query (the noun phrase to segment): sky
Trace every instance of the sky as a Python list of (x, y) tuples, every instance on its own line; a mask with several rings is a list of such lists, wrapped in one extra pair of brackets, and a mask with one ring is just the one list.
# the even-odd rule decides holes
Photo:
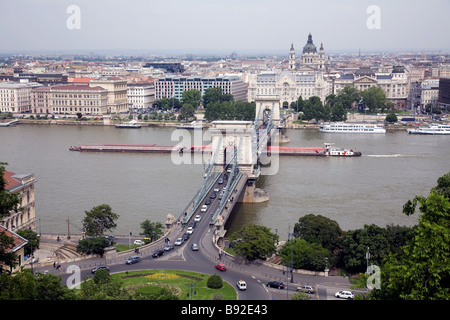
[(299, 56), (310, 32), (316, 47), (323, 43), (326, 53), (332, 52), (417, 51), (450, 51), (450, 0), (255, 0), (112, 0), (0, 0), (0, 53), (67, 52), (83, 53), (122, 50), (137, 53), (142, 52), (192, 54), (211, 53), (288, 53), (292, 43)]

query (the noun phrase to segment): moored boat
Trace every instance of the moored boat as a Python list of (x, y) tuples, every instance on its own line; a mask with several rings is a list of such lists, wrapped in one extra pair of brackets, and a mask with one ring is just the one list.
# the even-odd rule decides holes
[(116, 128), (141, 128), (141, 125), (136, 122), (135, 120), (131, 120), (131, 121), (115, 125)]
[(318, 131), (326, 133), (358, 133), (379, 134), (383, 134), (387, 132), (383, 125), (374, 123), (348, 123), (338, 122), (336, 123), (322, 123)]
[(446, 124), (432, 124), (426, 127), (421, 127), (407, 130), (408, 134), (413, 134), (434, 135), (450, 135), (450, 125)]

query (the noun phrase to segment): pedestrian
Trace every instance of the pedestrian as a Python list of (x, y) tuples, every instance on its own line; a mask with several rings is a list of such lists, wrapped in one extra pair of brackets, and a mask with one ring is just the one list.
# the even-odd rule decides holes
[(56, 264), (57, 263), (53, 262), (53, 268), (56, 268)]

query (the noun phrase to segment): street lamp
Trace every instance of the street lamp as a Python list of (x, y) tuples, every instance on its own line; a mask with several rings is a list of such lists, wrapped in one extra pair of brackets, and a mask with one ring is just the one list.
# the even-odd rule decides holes
[(196, 282), (188, 284), (187, 285), (188, 289), (190, 289), (190, 296), (188, 291), (187, 295), (188, 299), (190, 297), (192, 301), (192, 299), (193, 295), (197, 295), (196, 290)]

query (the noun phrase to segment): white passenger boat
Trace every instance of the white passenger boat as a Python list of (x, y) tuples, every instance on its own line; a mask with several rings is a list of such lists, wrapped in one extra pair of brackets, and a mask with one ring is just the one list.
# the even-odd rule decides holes
[(141, 125), (136, 122), (135, 120), (132, 120), (129, 122), (118, 124), (115, 125), (116, 128), (141, 128)]
[(325, 123), (320, 126), (319, 131), (326, 133), (369, 133), (371, 134), (380, 133), (382, 134), (387, 132), (383, 125), (379, 124), (367, 123), (346, 123), (340, 122), (338, 123)]
[(450, 125), (446, 124), (447, 125), (439, 124), (432, 124), (429, 126), (425, 127), (421, 127), (407, 130), (409, 134), (414, 134), (443, 135), (450, 135)]

